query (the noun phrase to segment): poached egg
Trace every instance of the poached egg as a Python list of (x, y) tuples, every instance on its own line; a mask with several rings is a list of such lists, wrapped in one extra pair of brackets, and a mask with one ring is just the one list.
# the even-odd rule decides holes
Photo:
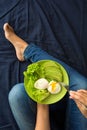
[(41, 78), (39, 79), (35, 82), (34, 87), (38, 89), (46, 89), (48, 86), (49, 82), (44, 78)]
[(61, 90), (61, 86), (58, 82), (54, 81), (50, 81), (49, 85), (48, 83), (48, 88), (47, 88), (50, 93), (52, 94), (56, 94), (60, 92)]
[(34, 83), (34, 87), (38, 89), (46, 89), (52, 94), (56, 94), (60, 92), (61, 91), (61, 87), (60, 83), (57, 82), (52, 80), (53, 81), (48, 82), (45, 78), (41, 78), (39, 79)]

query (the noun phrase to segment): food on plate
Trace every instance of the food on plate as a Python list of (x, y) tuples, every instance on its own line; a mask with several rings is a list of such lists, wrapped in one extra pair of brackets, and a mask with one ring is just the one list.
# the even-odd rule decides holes
[(65, 69), (58, 63), (54, 61), (50, 60), (42, 60), (31, 64), (27, 66), (27, 68), (24, 72), (24, 84), (25, 90), (29, 96), (30, 97), (35, 101), (39, 103), (50, 104), (58, 101), (62, 98), (63, 98), (67, 91), (60, 83), (61, 82), (65, 82), (63, 83), (68, 84), (69, 82), (67, 73)]
[(51, 81), (48, 86), (48, 91), (52, 94), (56, 94), (60, 92), (61, 90), (61, 86), (58, 82), (54, 81)]
[(61, 87), (60, 83), (57, 82), (52, 80), (53, 81), (48, 82), (45, 78), (41, 78), (35, 81), (37, 82), (34, 83), (34, 87), (41, 90), (47, 89), (51, 94), (56, 94), (60, 92), (61, 91)]
[(48, 86), (49, 82), (44, 78), (42, 78), (38, 79), (34, 84), (34, 87), (38, 89), (46, 89)]

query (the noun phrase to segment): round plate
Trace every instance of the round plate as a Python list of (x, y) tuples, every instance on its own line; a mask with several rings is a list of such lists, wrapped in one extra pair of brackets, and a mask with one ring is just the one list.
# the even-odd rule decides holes
[[(27, 69), (24, 73), (24, 86), (27, 93), (31, 99), (32, 99), (36, 102), (43, 104), (51, 104), (55, 103), (59, 101), (64, 97), (67, 92), (67, 89), (63, 86), (61, 87), (61, 91), (59, 93), (55, 94), (51, 94), (45, 99), (41, 101), (37, 100), (33, 94), (31, 93), (35, 90), (33, 89), (33, 91), (31, 91), (31, 87), (29, 87), (32, 86), (34, 88), (34, 82), (32, 82), (31, 81), (31, 77), (33, 76), (33, 79), (35, 79), (34, 70), (33, 72), (34, 68), (32, 71), (32, 74), (28, 75), (30, 74), (25, 74), (28, 73), (29, 70)], [(69, 86), (69, 78), (67, 73), (63, 66), (57, 62), (50, 60), (43, 60), (33, 63), (30, 65), (28, 66), (32, 66), (33, 64), (37, 64), (41, 66), (39, 67), (43, 67), (43, 65), (45, 69), (50, 66), (51, 63), (53, 63), (51, 67), (54, 67), (55, 69), (55, 65), (58, 65), (60, 68), (62, 73), (62, 77), (63, 77), (61, 82), (62, 82), (68, 86)], [(38, 72), (39, 74), (42, 72)], [(31, 83), (31, 85), (30, 85), (30, 81)], [(39, 78), (41, 78), (40, 76)]]

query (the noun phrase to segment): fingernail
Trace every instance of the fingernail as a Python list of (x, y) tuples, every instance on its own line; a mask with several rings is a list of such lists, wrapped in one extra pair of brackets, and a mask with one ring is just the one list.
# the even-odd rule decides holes
[(70, 89), (69, 94), (73, 94), (73, 91), (71, 90)]

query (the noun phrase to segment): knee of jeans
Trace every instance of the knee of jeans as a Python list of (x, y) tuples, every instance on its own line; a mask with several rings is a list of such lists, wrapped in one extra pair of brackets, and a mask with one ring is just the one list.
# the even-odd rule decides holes
[(20, 100), (21, 98), (21, 87), (19, 87), (24, 85), (22, 84), (18, 84), (14, 86), (13, 86), (10, 92), (9, 93), (8, 98), (10, 105), (16, 104), (19, 98)]
[(87, 79), (85, 77), (81, 77), (83, 78), (79, 79), (79, 83), (80, 89), (82, 89), (87, 90)]
[(70, 88), (72, 89), (70, 90), (77, 90), (82, 89), (87, 90), (87, 79), (86, 78), (82, 76), (80, 78), (79, 76), (75, 78)]

